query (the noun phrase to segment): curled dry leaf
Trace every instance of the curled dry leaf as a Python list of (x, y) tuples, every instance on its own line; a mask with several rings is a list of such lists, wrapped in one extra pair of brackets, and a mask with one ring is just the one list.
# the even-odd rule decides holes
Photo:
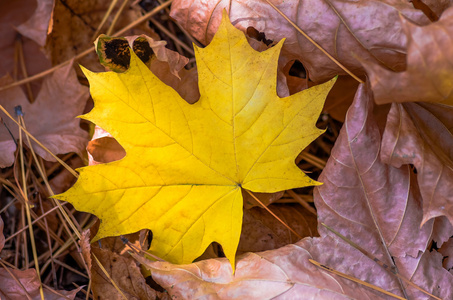
[(408, 44), (407, 69), (403, 72), (398, 73), (390, 71), (370, 62), (363, 63), (366, 70), (369, 75), (376, 102), (380, 104), (394, 102), (437, 102), (453, 106), (453, 7), (451, 7), (443, 13), (439, 21), (423, 27), (413, 24), (401, 16), (401, 21), (408, 40)]
[(385, 131), (383, 136), (381, 157), (384, 162), (397, 167), (410, 164), (414, 165), (417, 171), (417, 179), (423, 200), (423, 223), (438, 216), (446, 216), (453, 225), (453, 172), (453, 107), (445, 105), (432, 103), (407, 103), (401, 104), (393, 103), (388, 116)]
[[(399, 16), (401, 14), (415, 23), (425, 25), (429, 23), (429, 19), (420, 11), (414, 8), (409, 2), (388, 0), (382, 1), (361, 0), (357, 1), (329, 0), (319, 0), (305, 1), (294, 0), (290, 1), (272, 1), (277, 7), (312, 38), (350, 70), (359, 75), (365, 74), (361, 64), (356, 60), (355, 55), (365, 60), (381, 64), (393, 70), (400, 71), (405, 68), (406, 37), (402, 29), (402, 22)], [(175, 19), (196, 38), (206, 45), (211, 40), (219, 25), (223, 8), (227, 9), (230, 19), (235, 26), (245, 32), (249, 26), (261, 32), (265, 32), (267, 39), (278, 41), (286, 37), (285, 45), (282, 50), (282, 57), (288, 61), (295, 59), (300, 60), (308, 71), (310, 79), (316, 82), (322, 82), (338, 74), (345, 74), (340, 68), (292, 27), (286, 20), (264, 1), (224, 1), (176, 0), (172, 5), (171, 16)]]
[[(453, 276), (442, 267), (442, 255), (435, 251), (430, 252), (427, 247), (431, 240), (433, 221), (429, 221), (420, 228), (422, 217), (420, 210), (420, 197), (416, 182), (408, 167), (397, 168), (383, 164), (379, 159), (380, 133), (372, 113), (373, 102), (368, 88), (361, 84), (330, 158), (320, 178), (325, 184), (315, 189), (315, 202), (318, 208), (319, 221), (326, 223), (389, 265), (391, 261), (381, 243), (385, 244), (396, 263), (400, 274), (429, 292), (443, 299), (450, 299), (453, 295)], [(235, 275), (228, 267), (228, 261), (224, 259), (214, 259), (183, 266), (178, 266), (163, 262), (152, 262), (134, 256), (152, 272), (153, 279), (165, 288), (173, 297), (190, 298), (215, 297), (222, 299), (287, 299), (291, 298), (310, 299), (390, 299), (385, 295), (322, 270), (310, 264), (308, 259), (316, 260), (322, 264), (375, 285), (400, 296), (404, 295), (397, 279), (389, 272), (324, 228), (320, 238), (306, 238), (296, 243), (276, 250), (259, 253), (249, 253), (238, 257)], [(410, 299), (429, 299), (426, 295), (411, 287), (405, 287)]]
[[(19, 87), (5, 90), (0, 93), (0, 104), (8, 111), (11, 116), (16, 117), (15, 107), (20, 105), (24, 114), (25, 125), (28, 131), (54, 154), (61, 154), (72, 152), (82, 155), (88, 141), (88, 133), (79, 127), (80, 120), (74, 118), (82, 113), (88, 98), (88, 88), (80, 85), (71, 64), (56, 71), (44, 81), (39, 94), (35, 102), (31, 104)], [(7, 117), (4, 113), (0, 113), (1, 116), (12, 133), (13, 138), (4, 125), (0, 129), (0, 167), (10, 166), (14, 161), (14, 152), (16, 148), (15, 140), (19, 138), (18, 126)], [(32, 140), (33, 148), (39, 156), (49, 161), (54, 161), (54, 158)], [(3, 77), (0, 84), (5, 85), (11, 82), (9, 78)]]

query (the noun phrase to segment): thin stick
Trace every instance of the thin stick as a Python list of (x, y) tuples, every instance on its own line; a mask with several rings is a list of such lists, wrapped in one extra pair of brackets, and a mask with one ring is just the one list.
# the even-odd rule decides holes
[[(57, 282), (56, 271), (54, 263), (54, 259), (53, 255), (51, 238), (49, 232), (49, 230), (47, 220), (48, 219), (44, 218), (44, 224), (46, 228), (46, 232), (48, 247), (49, 245), (49, 250), (51, 265), (51, 273), (53, 281), (54, 286), (57, 287)], [(39, 200), (41, 212), (42, 214), (46, 213), (44, 212), (43, 203), (41, 197), (39, 197)]]
[(353, 242), (343, 235), (327, 225), (323, 223), (320, 224), (330, 231), (355, 248), (361, 252), (369, 258), (377, 263), (382, 267), (387, 270), (388, 270), (397, 277), (409, 285), (410, 285), (415, 288), (429, 296), (439, 300), (443, 300), (442, 299), (437, 297), (426, 291), (420, 287), (409, 280), (403, 277), (397, 273), (395, 267), (386, 264), (361, 247), (357, 244)]
[(317, 214), (316, 210), (312, 207), (305, 201), (296, 193), (292, 190), (287, 190), (287, 193), (292, 197), (300, 204), (311, 213), (316, 216), (317, 216)]
[(322, 170), (325, 167), (326, 163), (325, 161), (314, 155), (304, 151), (298, 156), (302, 159), (306, 161), (316, 167), (317, 167)]
[[(27, 78), (28, 76), (28, 74), (25, 62), (23, 50), (22, 40), (19, 35), (17, 40), (16, 38), (16, 40), (18, 47), (17, 46), (18, 52), (18, 57), (21, 70), (23, 78)], [(34, 98), (31, 88), (30, 84), (28, 82), (26, 85), (26, 88), (28, 96), (30, 103), (33, 103), (35, 99)]]
[(251, 196), (266, 210), (273, 216), (282, 224), (288, 229), (295, 234), (298, 238), (302, 239), (302, 236), (301, 236), (294, 230), (283, 221), (276, 215), (266, 206), (252, 193), (248, 190), (244, 190)]
[[(36, 218), (35, 219), (32, 223), (33, 224), (34, 224), (47, 215), (54, 211), (58, 209), (58, 207), (55, 207), (49, 210), (44, 214)], [(20, 233), (28, 228), (28, 225), (26, 225), (18, 231), (13, 234), (7, 238), (6, 237), (5, 242), (7, 242), (11, 239), (15, 237), (16, 235), (20, 234)], [(65, 205), (69, 203), (66, 202), (61, 205)]]
[(286, 20), (300, 33), (322, 52), (330, 59), (348, 74), (360, 83), (364, 83), (363, 81), (350, 71), (337, 60), (332, 56), (310, 37), (300, 28), (293, 22), (280, 10), (272, 3), (268, 0), (265, 0), (268, 4), (282, 16)]
[[(143, 250), (140, 248), (131, 243), (128, 239), (122, 236), (120, 237), (123, 243), (124, 243), (137, 254), (141, 253), (142, 254), (145, 256), (149, 256), (156, 260), (157, 261), (166, 261), (161, 258), (153, 254)], [(130, 251), (127, 252), (130, 254)]]
[(183, 48), (192, 55), (194, 56), (195, 54), (193, 50), (194, 49), (192, 49), (184, 43), (179, 40), (176, 36), (169, 31), (163, 26), (152, 18), (150, 18), (150, 21), (160, 30), (172, 39), (175, 43)]
[(106, 33), (109, 37), (113, 31), (114, 27), (118, 20), (122, 12), (126, 6), (128, 4), (129, 0), (123, 0), (123, 2), (120, 7), (110, 25)]
[(161, 10), (169, 6), (173, 1), (174, 0), (169, 0), (164, 3), (158, 6), (151, 11), (146, 14), (132, 23), (128, 25), (122, 29), (113, 34), (113, 35), (117, 36), (121, 35), (130, 29), (145, 21), (157, 13)]
[(338, 271), (327, 266), (323, 265), (316, 261), (311, 259), (308, 259), (311, 263), (321, 268), (326, 271), (330, 272), (339, 276), (350, 280), (370, 288), (385, 294), (393, 297), (397, 299), (406, 300), (406, 298), (401, 297), (369, 283), (356, 278), (346, 274)]
[(94, 33), (92, 37), (92, 40), (95, 40), (100, 31), (106, 22), (108, 18), (113, 10), (113, 9), (116, 5), (118, 1), (119, 0), (112, 0), (112, 1), (101, 22), (98, 27)]
[[(35, 264), (36, 273), (38, 278), (40, 296), (42, 300), (44, 300), (44, 296), (41, 278), (40, 276), (38, 256), (37, 254), (32, 223), (30, 212), (30, 208), (27, 191), (27, 183), (25, 173), (25, 165), (24, 161), (23, 148), (22, 131), (19, 130), (19, 142), (20, 148), (19, 147), (20, 156), (20, 160), (22, 180), (23, 187), (22, 188), (22, 194), (25, 204), (27, 220), (29, 227), (30, 243), (31, 241), (32, 252)], [(23, 124), (24, 120), (22, 115), (19, 115), (19, 123)]]

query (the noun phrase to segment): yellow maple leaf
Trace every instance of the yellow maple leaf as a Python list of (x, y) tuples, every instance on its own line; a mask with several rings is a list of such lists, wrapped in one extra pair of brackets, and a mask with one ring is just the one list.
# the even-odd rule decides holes
[(126, 156), (118, 161), (79, 169), (80, 177), (73, 187), (56, 198), (72, 203), (76, 209), (94, 214), (102, 220), (96, 239), (130, 233), (146, 228), (153, 231), (153, 239), (149, 251), (166, 260), (175, 263), (189, 263), (202, 254), (213, 240), (222, 245), (225, 254), (233, 266), (241, 231), (243, 202), (241, 188), (256, 192), (270, 193), (319, 183), (306, 176), (295, 164), (295, 158), (308, 144), (323, 132), (314, 125), (334, 80), (282, 99), (276, 95), (276, 82), (277, 62), (283, 41), (267, 51), (259, 53), (251, 48), (242, 32), (233, 27), (225, 14), (212, 43), (204, 49), (195, 48), (201, 98), (193, 105), (188, 104), (171, 88), (164, 84), (131, 52), (130, 69), (123, 73), (84, 71), (90, 83), (90, 90), (95, 102), (94, 110), (82, 117), (95, 123), (112, 134), (126, 150)]

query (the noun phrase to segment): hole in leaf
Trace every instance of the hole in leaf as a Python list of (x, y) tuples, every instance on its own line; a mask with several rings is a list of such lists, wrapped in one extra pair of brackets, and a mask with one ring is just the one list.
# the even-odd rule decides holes
[(265, 38), (265, 33), (259, 31), (253, 27), (248, 27), (246, 32), (248, 36), (256, 40), (261, 41), (266, 44), (267, 47), (273, 43), (273, 40), (269, 40)]
[(305, 79), (306, 77), (307, 79), (307, 74), (305, 69), (303, 65), (299, 60), (295, 60), (289, 71), (289, 75), (292, 76)]

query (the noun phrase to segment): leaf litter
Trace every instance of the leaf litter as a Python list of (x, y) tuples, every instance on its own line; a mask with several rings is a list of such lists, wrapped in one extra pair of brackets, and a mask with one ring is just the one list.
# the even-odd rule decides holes
[[(375, 106), (374, 113), (379, 112), (380, 116), (376, 118), (376, 124), (379, 129), (381, 142), (380, 158), (376, 158), (376, 163), (380, 165), (389, 165), (385, 168), (409, 170), (409, 176), (405, 175), (398, 180), (392, 180), (392, 185), (404, 182), (407, 187), (407, 192), (400, 199), (406, 199), (407, 208), (405, 217), (401, 216), (401, 208), (396, 210), (392, 217), (401, 219), (404, 226), (389, 230), (385, 224), (386, 219), (382, 216), (388, 216), (389, 210), (380, 210), (378, 205), (378, 209), (372, 210), (378, 218), (378, 224), (383, 224), (383, 234), (384, 240), (393, 239), (388, 248), (392, 255), (397, 255), (395, 259), (400, 275), (409, 276), (413, 275), (414, 280), (418, 285), (443, 298), (448, 299), (452, 294), (451, 287), (444, 287), (445, 283), (451, 284), (449, 274), (453, 274), (451, 267), (451, 237), (453, 228), (448, 218), (451, 214), (448, 209), (450, 201), (448, 190), (452, 186), (449, 177), (449, 166), (451, 158), (449, 143), (451, 135), (451, 127), (449, 123), (449, 108), (442, 105), (427, 103), (409, 103), (395, 104), (385, 107)], [(401, 295), (401, 286), (390, 272), (385, 272), (375, 263), (358, 251), (353, 249), (336, 236), (320, 227), (321, 238), (305, 239), (297, 243), (272, 251), (267, 251), (263, 253), (248, 254), (238, 257), (238, 263), (234, 279), (228, 267), (228, 262), (220, 260), (205, 260), (195, 264), (202, 266), (201, 272), (207, 271), (208, 275), (200, 276), (204, 273), (192, 272), (198, 276), (179, 274), (179, 267), (160, 262), (154, 263), (146, 262), (147, 266), (155, 269), (153, 276), (160, 280), (163, 287), (169, 282), (173, 282), (177, 284), (176, 288), (169, 287), (167, 291), (173, 295), (178, 295), (184, 298), (190, 298), (196, 289), (202, 296), (209, 289), (214, 296), (231, 298), (235, 295), (246, 295), (251, 298), (259, 294), (262, 285), (256, 291), (256, 284), (241, 276), (249, 271), (249, 278), (261, 278), (265, 283), (269, 275), (267, 270), (256, 267), (263, 263), (263, 256), (277, 265), (281, 262), (282, 267), (275, 269), (271, 263), (268, 270), (274, 270), (275, 275), (282, 270), (293, 279), (304, 274), (313, 275), (315, 279), (320, 279), (320, 274), (334, 280), (325, 280), (317, 282), (319, 290), (301, 287), (296, 280), (288, 282), (295, 283), (293, 289), (287, 289), (288, 285), (283, 284), (284, 277), (280, 277), (282, 284), (271, 283), (276, 289), (270, 292), (281, 292), (285, 295), (311, 295), (316, 294), (317, 298), (333, 299), (342, 297), (350, 292), (350, 298), (359, 299), (369, 296), (378, 299), (388, 297), (383, 294), (364, 287), (357, 288), (357, 284), (332, 274), (327, 271), (312, 265), (305, 265), (307, 261), (303, 257), (297, 250), (305, 247), (304, 253), (308, 252), (313, 257), (327, 266), (357, 277), (372, 280), (383, 279), (376, 284), (387, 290)], [(411, 47), (414, 43), (410, 36), (414, 30), (427, 30), (417, 42), (422, 41), (427, 32), (434, 35), (438, 33), (428, 28), (434, 28), (420, 12), (406, 3), (402, 4), (391, 1), (385, 1), (386, 9), (382, 10), (384, 1), (360, 1), (359, 11), (365, 11), (372, 8), (378, 8), (375, 12), (380, 21), (380, 13), (394, 23), (398, 38), (384, 40), (384, 48), (379, 48), (382, 43), (376, 48), (371, 47), (365, 50), (354, 49), (354, 38), (350, 40), (344, 29), (347, 24), (354, 24), (351, 28), (356, 29), (355, 25), (360, 25), (360, 19), (355, 17), (362, 14), (358, 12), (346, 18), (342, 9), (350, 4), (339, 1), (328, 1), (329, 9), (338, 9), (333, 23), (338, 21), (337, 17), (342, 16), (338, 32), (325, 30), (321, 32), (325, 35), (320, 38), (329, 42), (338, 38), (338, 41), (344, 41), (331, 53), (335, 55), (335, 50), (341, 50), (349, 46), (353, 51), (337, 53), (339, 59), (358, 74), (363, 74), (368, 70), (366, 64), (364, 72), (361, 65), (365, 61), (372, 66), (376, 66), (376, 58), (383, 60), (385, 65), (393, 69), (391, 76), (405, 76), (416, 66), (416, 62), (411, 63), (410, 57), (415, 57), (411, 52)], [(294, 93), (312, 85), (311, 81), (330, 73), (335, 74), (339, 71), (333, 71), (336, 67), (316, 53), (312, 55), (294, 52), (289, 56), (285, 56), (285, 48), (278, 69), (292, 65), (295, 56), (304, 58), (303, 64), (308, 70), (306, 77), (308, 84), (298, 80), (290, 93)], [(326, 196), (324, 200), (330, 200), (330, 207), (325, 211), (317, 195), (315, 199), (318, 213), (339, 226), (331, 226), (357, 242), (363, 247), (385, 261), (382, 246), (375, 248), (369, 246), (370, 240), (362, 241), (363, 237), (355, 231), (347, 230), (348, 225), (344, 225), (345, 220), (341, 218), (335, 218), (336, 210), (354, 220), (357, 215), (347, 214), (340, 203), (334, 203)], [(185, 21), (190, 25), (186, 28), (190, 31), (196, 29), (194, 24), (189, 21), (193, 19), (192, 12), (196, 11), (200, 12), (197, 17), (200, 24), (207, 24), (200, 27), (206, 32), (215, 32), (217, 22), (211, 20), (220, 20), (220, 12), (198, 7), (196, 1), (186, 2), (196, 10), (178, 11), (178, 1), (175, 2), (172, 14), (185, 16)], [(275, 26), (261, 27), (257, 24), (256, 28), (263, 32), (268, 40), (273, 38), (285, 32), (282, 28), (287, 28), (288, 32), (292, 30), (283, 19), (278, 19), (278, 14), (265, 6), (264, 12), (257, 15), (248, 8), (244, 10), (246, 15), (242, 18), (247, 21), (250, 16), (254, 16), (252, 20), (262, 20), (268, 14), (267, 18), (274, 21)], [(332, 95), (329, 106), (324, 109), (337, 119), (342, 120), (346, 118), (346, 112), (352, 100), (351, 96), (344, 97), (356, 89), (347, 84), (336, 87), (340, 92)], [(195, 76), (196, 69), (191, 69), (192, 75), (186, 76), (184, 80), (172, 79), (173, 83), (169, 85), (174, 87), (180, 85), (178, 93), (191, 103), (195, 102), (198, 98)], [(22, 43), (32, 45), (24, 48), (26, 64), (32, 75), (48, 67), (40, 67), (39, 63), (46, 60), (33, 60), (29, 59), (39, 54), (38, 48), (25, 38)], [(440, 25), (448, 23), (448, 19), (445, 14), (445, 10), (451, 5), (451, 1), (425, 1), (437, 17), (441, 17), (446, 22), (433, 24)], [(5, 235), (11, 234), (11, 220), (15, 219), (11, 213), (12, 209), (11, 202), (6, 202), (2, 193), (2, 218), (7, 220)], [(325, 134), (322, 139), (318, 139), (315, 145), (310, 145), (309, 150), (320, 149), (322, 153), (329, 154), (334, 140), (326, 139), (329, 135)], [(128, 259), (128, 263), (132, 263), (130, 255), (115, 248), (108, 249), (111, 253), (102, 262), (107, 266), (113, 263), (112, 258), (118, 259), (115, 252)], [(427, 92), (433, 95), (432, 91), (425, 91), (421, 90), (426, 86), (423, 82), (422, 86), (416, 85), (420, 92), (414, 93), (408, 98), (397, 98), (396, 101), (412, 102), (416, 99), (426, 100), (427, 98), (421, 99), (420, 95)], [(252, 250), (259, 251), (280, 246), (287, 242), (271, 244), (266, 238), (260, 239), (258, 234), (257, 239), (263, 243)], [(214, 278), (216, 273), (220, 278), (230, 278), (230, 281), (221, 281), (226, 287), (225, 291), (217, 290), (216, 281), (208, 278)], [(424, 299), (429, 297), (403, 284), (407, 289), (406, 293), (411, 297)], [(294, 13), (303, 16), (298, 9), (293, 9), (292, 5), (299, 2), (285, 1), (283, 5), (289, 5), (287, 11), (289, 16)], [(439, 78), (433, 65), (427, 65), (429, 69), (423, 69), (423, 75), (429, 76), (434, 72), (432, 78)], [(61, 183), (68, 186), (73, 182), (69, 177), (57, 175), (60, 179), (54, 182), (58, 185)], [(3, 49), (7, 50), (10, 55), (11, 59), (4, 59), (2, 65), (12, 66), (12, 55), (11, 46), (5, 45)], [(165, 65), (151, 70), (156, 73), (160, 72), (163, 77), (168, 76), (169, 72)], [(6, 246), (0, 254), (3, 257), (10, 257), (11, 242), (7, 241)], [(426, 238), (427, 243), (426, 247), (421, 246), (423, 241), (421, 232), (425, 232), (429, 228), (432, 232), (430, 236)], [(293, 198), (285, 193), (285, 197), (280, 195), (272, 200), (282, 203)], [(319, 16), (321, 25), (330, 25), (329, 21), (323, 21), (322, 19), (332, 15), (321, 12)], [(2, 170), (2, 178), (12, 178), (12, 168)], [(336, 136), (334, 123), (331, 119), (321, 124), (329, 124), (328, 130), (333, 130), (333, 136)], [(98, 151), (97, 156), (103, 158), (104, 150), (96, 145), (89, 151)], [(229, 16), (233, 19), (238, 7), (236, 2), (232, 4)], [(35, 81), (31, 83), (33, 94), (37, 95), (40, 87)], [(310, 69), (311, 61), (316, 62), (322, 61), (327, 68), (319, 68), (319, 64)], [(211, 244), (210, 248), (215, 250), (205, 257), (218, 257), (220, 253)], [(102, 70), (93, 58), (91, 63), (87, 64), (93, 69)], [(296, 37), (296, 44), (303, 39), (293, 33), (286, 36), (290, 42), (292, 37)], [(52, 172), (59, 171), (55, 164), (44, 164)], [(404, 17), (399, 17), (395, 14), (391, 13), (386, 16), (384, 11), (400, 11)], [(120, 297), (118, 292), (111, 284), (111, 297)], [(376, 241), (376, 225), (371, 231), (372, 235), (371, 244)], [(436, 96), (429, 96), (430, 102), (443, 102)], [(184, 89), (184, 82), (187, 78), (191, 83), (190, 89)], [(352, 52), (359, 53), (357, 62), (348, 54)], [(305, 162), (301, 165), (305, 170), (312, 168), (310, 163)], [(109, 138), (107, 145), (119, 145), (114, 139)], [(241, 22), (235, 22), (236, 26), (245, 32), (247, 28), (242, 26)], [(414, 223), (420, 222), (421, 216), (424, 223), (422, 227), (416, 228)], [(433, 51), (431, 60), (436, 61), (440, 56)], [(439, 284), (438, 286), (429, 283), (430, 278), (435, 278)], [(171, 26), (175, 24), (165, 20), (165, 12), (161, 21)], [(14, 31), (11, 31), (13, 38), (9, 40), (9, 45), (15, 43)], [(408, 233), (419, 232), (414, 241)], [(444, 61), (449, 58), (449, 52), (442, 53)], [(170, 295), (163, 293), (158, 296), (165, 300)], [(154, 289), (162, 291), (158, 285), (155, 283), (151, 285)], [(101, 249), (107, 250), (109, 244), (101, 244)], [(263, 294), (261, 298), (269, 298), (273, 293)], [(292, 243), (292, 235), (288, 232), (288, 243)], [(355, 38), (365, 36), (353, 31)], [(256, 264), (251, 263), (254, 257), (259, 258)], [(20, 16), (25, 16), (24, 21), (32, 15), (30, 13)], [(4, 68), (13, 74), (13, 67)], [(414, 86), (409, 84), (405, 89), (412, 90)], [(243, 264), (253, 266), (247, 271)], [(108, 281), (103, 281), (102, 286), (109, 286)], [(386, 95), (380, 92), (385, 97), (398, 94), (390, 93)], [(68, 40), (68, 48), (72, 47), (72, 41)], [(353, 211), (357, 203), (353, 203), (350, 210)], [(161, 274), (166, 274), (166, 279), (162, 281)], [(358, 293), (353, 293), (349, 286), (353, 287)], [(184, 277), (188, 280), (186, 284), (181, 281)], [(337, 286), (343, 287), (342, 291), (338, 292)], [(376, 39), (369, 39), (369, 43), (376, 42)], [(302, 45), (302, 48), (309, 48), (311, 45)], [(407, 216), (411, 216), (412, 222), (408, 222)], [(400, 126), (391, 125), (396, 123), (400, 120)], [(184, 69), (179, 72), (188, 73), (188, 70)], [(318, 178), (314, 172), (310, 177)], [(273, 27), (278, 29), (274, 36)], [(314, 30), (310, 35), (317, 37)], [(216, 268), (220, 268), (218, 273), (213, 272)], [(377, 28), (383, 24), (377, 21)], [(241, 242), (247, 242), (247, 239), (241, 238)], [(410, 32), (401, 28), (411, 28)], [(369, 223), (365, 228), (373, 228)], [(390, 178), (388, 174), (393, 174), (395, 170), (385, 175)], [(445, 68), (448, 64), (443, 65), (441, 60), (441, 66)], [(446, 81), (437, 80), (436, 84)], [(297, 227), (297, 216), (295, 222), (294, 227)], [(384, 75), (378, 79), (387, 79)], [(364, 209), (357, 217), (365, 213)], [(404, 246), (404, 242), (408, 242), (408, 247)], [(379, 71), (384, 70), (381, 64)], [(0, 20), (8, 20), (5, 16)], [(320, 7), (326, 7), (324, 2)], [(406, 62), (406, 52), (409, 56)], [(419, 254), (416, 254), (416, 249), (419, 249)], [(135, 33), (142, 34), (143, 30)], [(76, 258), (73, 253), (71, 251), (71, 256)], [(15, 22), (16, 26), (22, 22)], [(84, 46), (77, 46), (81, 50)], [(54, 51), (52, 55), (59, 55)], [(183, 94), (188, 90), (190, 94)], [(301, 156), (309, 159), (305, 154)], [(136, 279), (141, 282), (140, 276)], [(122, 158), (120, 155), (114, 159)], [(29, 5), (32, 9), (36, 6)], [(288, 85), (293, 84), (288, 80)], [(383, 97), (378, 95), (378, 100)], [(283, 237), (279, 232), (278, 237)], [(358, 39), (359, 43), (364, 39)], [(393, 84), (397, 81), (389, 81)], [(271, 206), (271, 210), (277, 210)], [(188, 286), (192, 289), (184, 289)], [(121, 276), (120, 270), (117, 275)], [(435, 172), (433, 177), (431, 171)], [(322, 250), (316, 252), (317, 248)], [(1, 11), (8, 11), (6, 8)], [(308, 9), (302, 12), (307, 13)], [(368, 59), (371, 53), (372, 58)], [(23, 75), (19, 73), (19, 78)], [(118, 150), (122, 150), (120, 145)], [(326, 258), (326, 254), (331, 256)], [(106, 141), (105, 137), (102, 142)], [(298, 20), (295, 16), (294, 20)], [(436, 176), (439, 180), (435, 180)]]

